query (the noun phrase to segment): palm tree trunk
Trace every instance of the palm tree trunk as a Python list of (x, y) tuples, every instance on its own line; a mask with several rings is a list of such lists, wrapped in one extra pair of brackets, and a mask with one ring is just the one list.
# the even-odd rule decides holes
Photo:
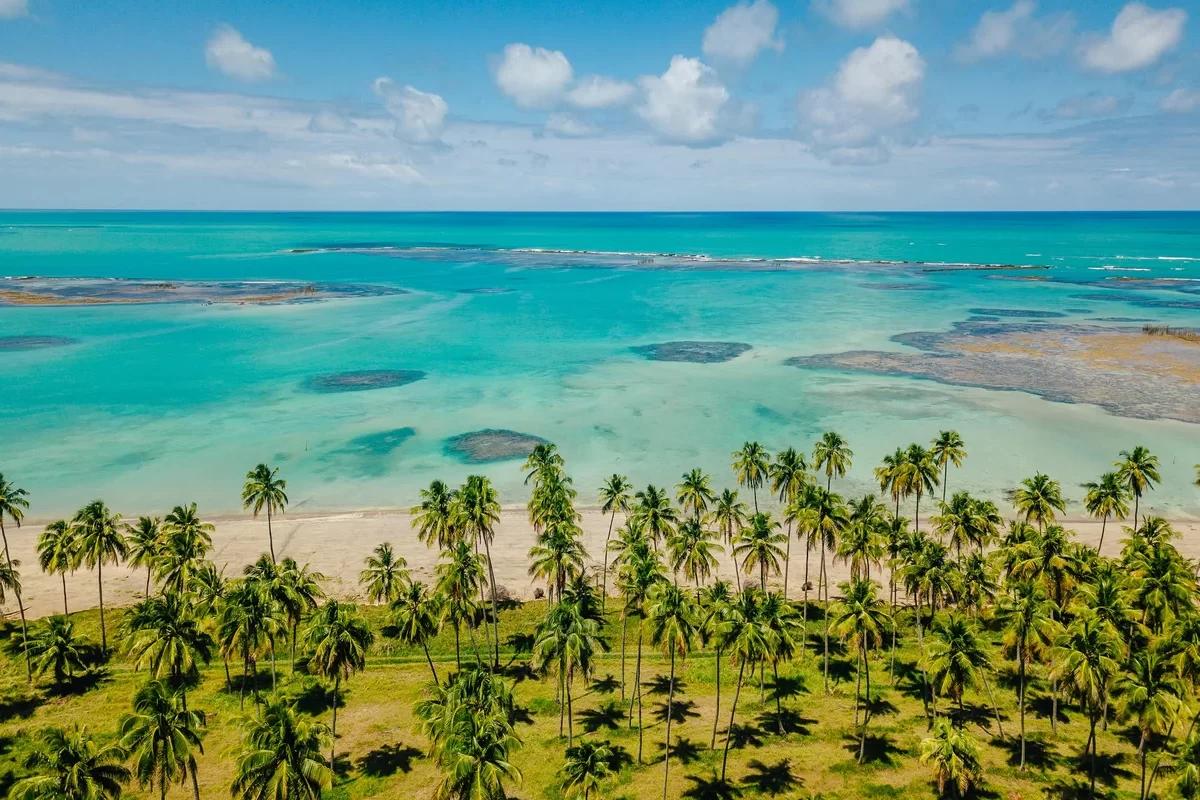
[(62, 572), (60, 575), (62, 583), (64, 607), (64, 615), (69, 617), (69, 612), (67, 598), (67, 590), (65, 578), (65, 572)]
[(1094, 712), (1090, 715), (1090, 737), (1092, 744), (1092, 754), (1089, 767), (1090, 775), (1090, 794), (1093, 799), (1095, 795), (1096, 769), (1097, 754), (1095, 746), (1096, 736), (1096, 716)]
[[(33, 681), (31, 658), (28, 648), (27, 623), (20, 590), (16, 588), (15, 593), (17, 599), (21, 621), (22, 631), (22, 648), (24, 652), (27, 669), (27, 675), (29, 682)], [(6, 561), (10, 574), (12, 571), (12, 561), (10, 557), (6, 533), (4, 529), (2, 515), (0, 515), (0, 536), (3, 540)]]
[(947, 490), (948, 478), (948, 470), (949, 460), (946, 460), (943, 465), (943, 476), (942, 487), (943, 489), (942, 502), (945, 503)]
[(1097, 547), (1097, 554), (1101, 554), (1106, 526), (1108, 514), (1106, 513), (1102, 519), (1102, 529), (1100, 538)]
[(491, 587), (491, 599), (493, 619), (493, 630), (494, 658), (493, 665), (494, 669), (499, 669), (498, 636), (498, 611), (496, 595), (496, 582), (493, 563), (490, 557), (490, 546), (487, 538), (483, 537), (485, 546), (485, 550), (488, 560), (488, 565)]
[(103, 559), (97, 561), (98, 573), (98, 588), (100, 617), (102, 636), (102, 652), (107, 653), (107, 646), (105, 620), (104, 610), (103, 593), (102, 568)]
[[(640, 675), (642, 634), (641, 622), (639, 619), (638, 636), (638, 643), (635, 664), (635, 683), (630, 703), (628, 727), (632, 730), (634, 707), (634, 701), (640, 702)], [(640, 763), (640, 751), (639, 753), (639, 765)]]
[(573, 711), (571, 687), (572, 679), (572, 673), (569, 671), (566, 677), (566, 684), (565, 688), (566, 700), (566, 709), (568, 733), (568, 747), (573, 746)]
[(801, 651), (802, 659), (806, 656), (807, 642), (807, 613), (809, 592), (810, 564), (811, 546), (806, 540), (805, 547), (804, 597), (802, 608), (802, 634)]
[(1141, 783), (1140, 796), (1141, 800), (1145, 800), (1146, 796), (1146, 734), (1143, 729), (1139, 743), (1138, 752), (1140, 757), (1141, 773)]
[(819, 592), (822, 586), (824, 590), (824, 598), (825, 604), (823, 608), (824, 626), (824, 694), (829, 695), (829, 610), (828, 591), (825, 561), (825, 540), (822, 534), (821, 541), (821, 572)]
[(625, 683), (626, 681), (626, 653), (627, 627), (628, 613), (622, 613), (621, 653), (621, 700), (623, 704), (626, 699)]
[(335, 678), (335, 686), (333, 696), (332, 708), (331, 745), (330, 768), (332, 774), (334, 770), (336, 745), (337, 698), (340, 686), (340, 672)]
[(149, 596), (151, 577), (151, 569), (149, 565), (147, 565), (147, 570), (144, 597), (148, 598)]
[(998, 727), (1000, 737), (1003, 738), (1004, 734), (1001, 719), (992, 689), (983, 669), (980, 670), (982, 680), (991, 702)]
[(607, 571), (609, 547), (611, 536), (615, 521), (615, 515), (616, 511), (615, 507), (610, 517), (610, 523), (606, 537), (605, 542), (602, 578), (603, 583), (602, 594), (602, 614), (606, 611), (607, 589)]
[(862, 678), (862, 649), (860, 645), (856, 654), (857, 659), (856, 664), (856, 684), (855, 707), (855, 715), (854, 724), (856, 728), (859, 724)]
[(724, 750), (722, 762), (721, 781), (725, 781), (728, 754), (729, 750), (737, 703), (740, 696), (740, 691), (742, 684), (745, 661), (740, 659), (738, 679), (736, 684), (735, 695), (731, 709), (730, 717), (730, 721), (726, 731)]
[(642, 717), (643, 707), (642, 690), (640, 678), (642, 635), (641, 625), (639, 623), (638, 656), (638, 664), (636, 672), (637, 688), (636, 686), (638, 709), (638, 764), (642, 764), (644, 726)]
[(672, 645), (670, 657), (670, 679), (668, 695), (666, 725), (665, 749), (664, 754), (663, 800), (667, 800), (671, 735), (672, 719), (672, 709), (674, 688), (675, 666), (675, 649)]
[(269, 641), (270, 642), (271, 660), (272, 684), (272, 691), (275, 692), (277, 687), (276, 658), (274, 639), (272, 636)]
[(858, 758), (858, 763), (862, 765), (865, 755), (865, 741), (867, 733), (867, 726), (869, 721), (870, 699), (870, 684), (869, 663), (864, 642), (862, 647), (863, 651), (862, 658), (866, 676), (866, 701), (864, 705), (863, 719), (861, 732), (859, 753)]
[(298, 620), (292, 624), (291, 633), (290, 662), (290, 671), (293, 675), (295, 671), (295, 655), (297, 636), (297, 631), (299, 622)]
[(423, 641), (422, 643), (429, 667), (430, 667), (434, 683), (438, 685), (439, 680), (427, 646), (427, 642)]
[(1140, 494), (1135, 492), (1135, 510), (1134, 529), (1136, 530), (1138, 526), (1138, 516), (1140, 500)]
[(273, 540), (271, 503), (267, 503), (266, 507), (267, 509), (268, 534), (269, 538), (269, 546), (272, 562), (274, 565), (276, 562), (275, 552), (273, 546)]
[(719, 644), (716, 649), (716, 705), (714, 713), (712, 733), (710, 744), (710, 750), (715, 750), (715, 742), (720, 712), (720, 694), (721, 684), (720, 677), (721, 649)]
[(227, 656), (222, 651), (222, 657), (226, 679), (226, 690), (227, 692), (231, 691), (232, 685)]
[(773, 675), (775, 683), (775, 695), (777, 715), (777, 728), (780, 735), (785, 734), (782, 716), (781, 699), (781, 695), (779, 683), (778, 666), (778, 661), (773, 659)]
[(478, 666), (482, 666), (482, 662), (478, 648), (477, 640), (474, 634), (474, 626), (468, 623), (468, 630), (469, 638), (476, 660)]
[(786, 601), (788, 594), (788, 582), (790, 567), (790, 548), (792, 536), (792, 525), (789, 521), (788, 526), (788, 537), (785, 552), (785, 559), (783, 579), (783, 596)]
[(196, 768), (193, 766), (190, 770), (194, 794), (194, 800), (200, 800), (200, 795)]
[(457, 619), (454, 624), (455, 634), (455, 644), (456, 666), (456, 670), (461, 671), (460, 640), (460, 623)]
[[(1018, 679), (1019, 683), (1018, 687), (1020, 712), (1020, 767), (1021, 771), (1025, 771), (1026, 761), (1026, 741), (1025, 718), (1026, 707), (1025, 698), (1025, 660), (1023, 654), (1018, 657), (1018, 670), (1019, 674)], [(1023, 653), (1024, 648), (1024, 642), (1022, 641), (1020, 646)]]

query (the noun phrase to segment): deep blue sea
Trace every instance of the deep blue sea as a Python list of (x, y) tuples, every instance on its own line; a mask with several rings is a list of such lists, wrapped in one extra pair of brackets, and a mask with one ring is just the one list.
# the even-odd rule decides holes
[[(526, 499), (518, 461), (466, 464), (446, 446), (455, 435), (485, 429), (515, 430), (557, 442), (586, 503), (608, 473), (624, 472), (636, 483), (674, 484), (692, 466), (712, 471), (717, 486), (731, 484), (730, 453), (745, 440), (808, 449), (823, 430), (836, 429), (851, 441), (856, 457), (842, 490), (852, 494), (871, 488), (871, 470), (887, 451), (951, 427), (963, 433), (970, 454), (957, 485), (995, 497), (1036, 469), (1050, 472), (1079, 500), (1078, 484), (1103, 472), (1121, 449), (1145, 443), (1163, 462), (1164, 483), (1149, 503), (1164, 514), (1200, 514), (1190, 466), (1200, 460), (1200, 425), (1120, 418), (1095, 407), (1050, 402), (1028, 394), (952, 386), (918, 379), (796, 369), (782, 363), (791, 356), (859, 349), (900, 350), (891, 336), (915, 330), (947, 330), (979, 307), (1060, 312), (1065, 322), (1144, 318), (1170, 325), (1200, 325), (1200, 296), (1164, 288), (1111, 291), (1116, 277), (1200, 279), (1200, 213), (1002, 214), (661, 214), (0, 212), (0, 276), (347, 283), (407, 290), (382, 296), (271, 305), (189, 303), (87, 306), (0, 306), (0, 336), (68, 336), (72, 346), (1, 352), (0, 472), (31, 491), (34, 519), (65, 513), (98, 496), (127, 514), (154, 512), (194, 499), (209, 513), (235, 510), (245, 470), (264, 459), (282, 467), (295, 508), (331, 510), (408, 505), (435, 476), (453, 483), (480, 469), (494, 478), (506, 503)], [(724, 364), (667, 363), (647, 360), (631, 348), (678, 339), (749, 343), (751, 351)], [(339, 394), (311, 390), (313, 377), (347, 370), (425, 371), (425, 379), (404, 386)], [(1054, 281), (997, 280), (1025, 275)]]

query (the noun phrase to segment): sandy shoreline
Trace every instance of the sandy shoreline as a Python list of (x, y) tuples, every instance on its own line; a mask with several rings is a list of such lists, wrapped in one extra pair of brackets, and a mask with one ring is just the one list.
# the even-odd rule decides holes
[[(290, 556), (327, 576), (326, 589), (334, 597), (363, 600), (358, 578), (364, 560), (378, 543), (388, 540), (405, 559), (414, 578), (429, 582), (437, 562), (437, 553), (419, 542), (410, 524), (411, 514), (400, 509), (337, 513), (288, 513), (273, 522), (276, 557)], [(504, 507), (492, 550), (497, 581), (515, 598), (530, 599), (543, 584), (529, 578), (527, 552), (536, 540), (523, 506)], [(37, 568), (36, 540), (48, 520), (29, 520), (19, 529), (6, 525), (12, 556), (22, 563), (23, 600), (31, 618), (62, 611), (62, 585), (59, 577), (46, 575)], [(216, 527), (210, 559), (229, 576), (240, 575), (241, 569), (267, 550), (266, 520), (240, 515), (208, 518)], [(126, 605), (136, 600), (144, 590), (145, 572), (121, 567), (105, 567), (104, 582), (106, 605)], [(601, 562), (610, 519), (595, 507), (581, 509), (584, 545), (597, 568)], [(72, 611), (93, 607), (98, 603), (95, 572), (83, 570), (67, 577), (67, 597)], [(1171, 523), (1180, 536), (1174, 543), (1185, 557), (1200, 558), (1200, 520), (1176, 520)], [(792, 543), (789, 596), (800, 597), (804, 578), (804, 553), (797, 540)], [(1093, 546), (1100, 538), (1101, 523), (1088, 519), (1070, 518), (1061, 521), (1076, 532), (1077, 540)], [(1115, 556), (1120, 551), (1121, 526), (1110, 522), (1105, 538), (1104, 555)], [(828, 571), (834, 584), (848, 578), (848, 566), (837, 562)], [(728, 554), (721, 558), (720, 574), (731, 581), (735, 578)], [(12, 617), (16, 614), (15, 600), (10, 597), (3, 610)], [(809, 578), (815, 582), (817, 561), (815, 552)]]

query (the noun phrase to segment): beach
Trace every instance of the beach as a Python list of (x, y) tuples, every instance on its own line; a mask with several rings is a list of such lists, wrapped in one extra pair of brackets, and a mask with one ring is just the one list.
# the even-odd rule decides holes
[[(377, 510), (354, 513), (307, 514), (290, 512), (272, 522), (277, 559), (290, 557), (327, 576), (324, 589), (335, 598), (365, 601), (358, 579), (364, 560), (379, 543), (389, 541), (406, 560), (413, 579), (431, 583), (439, 554), (418, 541), (407, 510)], [(504, 507), (491, 549), (497, 581), (514, 599), (529, 600), (544, 583), (528, 576), (528, 552), (536, 539), (523, 506)], [(35, 539), (46, 521), (30, 520), (19, 529), (7, 528), (12, 557), (33, 568), (22, 568), (23, 600), (31, 618), (62, 612), (62, 585), (59, 577), (47, 575), (36, 568)], [(267, 521), (243, 515), (211, 519), (216, 527), (210, 559), (231, 578), (267, 551)], [(104, 592), (106, 608), (132, 604), (142, 596), (147, 573), (122, 566), (104, 566)], [(582, 508), (582, 542), (590, 557), (589, 571), (599, 571), (610, 519), (597, 508)], [(83, 570), (67, 576), (67, 599), (72, 612), (97, 606), (96, 573)], [(1200, 520), (1173, 520), (1172, 525), (1180, 537), (1173, 542), (1184, 557), (1200, 558)], [(788, 595), (797, 600), (803, 596), (804, 554), (799, 540), (793, 540)], [(1063, 519), (1059, 522), (1076, 533), (1076, 541), (1093, 547), (1100, 539), (1101, 523), (1090, 519)], [(1109, 521), (1102, 554), (1110, 557), (1120, 555), (1121, 524)], [(833, 596), (839, 583), (849, 578), (848, 565), (836, 560), (827, 567)], [(720, 576), (732, 582), (736, 578), (727, 552), (721, 559)], [(813, 552), (809, 579), (815, 586), (819, 561), (818, 550)], [(15, 617), (15, 602), (11, 597), (4, 610)], [(782, 589), (782, 578), (769, 581)], [(922, 520), (922, 530), (929, 530), (929, 520)]]

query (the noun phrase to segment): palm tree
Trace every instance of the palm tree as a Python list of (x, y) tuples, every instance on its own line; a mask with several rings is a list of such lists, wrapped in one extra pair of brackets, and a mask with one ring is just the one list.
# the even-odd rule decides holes
[(700, 601), (702, 615), (699, 628), (699, 634), (706, 644), (712, 644), (715, 650), (716, 688), (716, 697), (710, 746), (710, 750), (714, 750), (720, 711), (721, 685), (720, 670), (723, 649), (726, 643), (727, 630), (726, 625), (732, 605), (732, 597), (728, 583), (718, 579), (704, 591)]
[(152, 572), (164, 550), (164, 537), (161, 528), (162, 520), (157, 517), (144, 516), (139, 518), (137, 524), (126, 524), (125, 529), (128, 548), (128, 567), (147, 569), (144, 597), (149, 597)]
[(154, 680), (168, 679), (172, 688), (180, 691), (183, 707), (187, 707), (185, 678), (197, 673), (200, 664), (208, 664), (216, 647), (213, 638), (192, 614), (190, 602), (181, 595), (168, 594), (160, 597), (147, 598), (133, 607), (127, 614), (125, 624), (129, 634), (126, 640), (126, 648), (132, 657), (135, 669), (146, 667)]
[(983, 770), (979, 760), (978, 743), (962, 729), (953, 725), (948, 718), (935, 722), (931, 736), (921, 742), (921, 763), (932, 765), (939, 796), (943, 797), (962, 798), (975, 787), (982, 783)]
[(196, 503), (185, 506), (176, 506), (164, 520), (162, 526), (163, 544), (156, 562), (157, 577), (163, 593), (181, 593), (185, 591), (205, 562), (205, 558), (212, 547), (211, 534), (214, 530), (214, 526), (201, 520), (197, 513)]
[(121, 764), (127, 756), (119, 744), (99, 745), (85, 727), (75, 725), (69, 730), (46, 728), (39, 734), (40, 745), (27, 757), (25, 765), (33, 773), (12, 785), (11, 794), (12, 800), (119, 800), (122, 793), (122, 785), (130, 779), (130, 772)]
[[(187, 589), (193, 604), (193, 610), (197, 618), (203, 621), (205, 627), (211, 634), (218, 631), (229, 583), (225, 577), (223, 567), (219, 570), (210, 562), (205, 561), (194, 574)], [(219, 646), (226, 678), (226, 691), (232, 691), (232, 681), (228, 661), (228, 652)]]
[(682, 476), (682, 481), (676, 486), (677, 494), (677, 502), (684, 513), (691, 513), (694, 520), (698, 522), (706, 515), (709, 505), (716, 501), (716, 497), (710, 486), (710, 477), (699, 469), (693, 469)]
[(532, 480), (535, 486), (549, 479), (551, 475), (561, 474), (565, 463), (563, 457), (557, 451), (557, 446), (552, 443), (539, 443), (534, 448), (521, 468), (523, 472), (529, 472), (525, 479), (526, 485)]
[(669, 678), (666, 723), (663, 790), (663, 798), (666, 800), (669, 771), (673, 699), (674, 692), (676, 657), (686, 658), (696, 634), (697, 625), (695, 604), (690, 595), (679, 587), (663, 582), (650, 594), (648, 611), (651, 623), (651, 643), (661, 647), (669, 659)]
[(1086, 613), (1072, 621), (1065, 631), (1056, 638), (1050, 657), (1054, 666), (1051, 672), (1054, 679), (1062, 681), (1073, 690), (1089, 718), (1090, 726), (1088, 743), (1092, 746), (1090, 766), (1091, 793), (1094, 798), (1097, 754), (1096, 727), (1101, 711), (1105, 707), (1110, 684), (1120, 668), (1121, 642), (1116, 632), (1107, 621), (1091, 613)]
[(590, 800), (592, 791), (597, 791), (604, 781), (613, 775), (611, 765), (614, 755), (607, 741), (585, 741), (567, 749), (563, 769), (562, 790), (568, 796), (583, 795), (583, 800)]
[(925, 493), (932, 492), (939, 482), (937, 466), (930, 451), (915, 443), (909, 445), (905, 453), (905, 463), (900, 475), (904, 496), (915, 495), (914, 532), (919, 531), (919, 510), (921, 498)]
[[(812, 534), (819, 541), (821, 554), (819, 596), (823, 587), (826, 610), (824, 616), (824, 690), (827, 696), (829, 691), (829, 645), (828, 583), (825, 554), (826, 548), (835, 550), (839, 537), (849, 524), (849, 514), (840, 496), (818, 486), (813, 488), (808, 499)], [(804, 637), (807, 638), (807, 582), (806, 584), (803, 617), (805, 626)]]
[[(537, 542), (528, 553), (530, 561), (529, 574), (534, 577), (546, 580), (548, 586), (547, 601), (552, 602), (556, 596), (560, 598), (567, 583), (583, 570), (587, 554), (580, 541), (582, 531), (572, 513), (572, 517), (550, 519), (539, 535)], [(629, 524), (636, 527), (640, 524), (632, 519)], [(613, 542), (615, 550), (620, 542)]]
[(720, 780), (724, 782), (726, 778), (728, 752), (732, 738), (735, 717), (746, 666), (753, 667), (764, 659), (771, 649), (770, 630), (761, 624), (762, 592), (749, 586), (745, 591), (741, 592), (730, 609), (724, 627), (724, 637), (725, 645), (733, 661), (739, 667), (728, 727), (726, 731)]
[(814, 471), (824, 471), (827, 479), (826, 491), (831, 491), (831, 482), (834, 476), (841, 478), (852, 465), (853, 452), (840, 434), (831, 431), (823, 434), (821, 439), (815, 444), (812, 458)]
[(1133, 495), (1135, 501), (1134, 516), (1134, 528), (1138, 526), (1138, 510), (1141, 496), (1149, 489), (1153, 489), (1156, 483), (1162, 481), (1158, 469), (1159, 464), (1157, 456), (1152, 455), (1148, 449), (1140, 445), (1134, 447), (1132, 451), (1121, 451), (1119, 458), (1113, 465), (1118, 468), (1118, 480), (1124, 484)]
[(243, 704), (246, 681), (252, 678), (256, 701), (258, 697), (257, 658), (265, 643), (272, 640), (283, 627), (282, 613), (276, 602), (253, 581), (243, 580), (231, 581), (224, 601), (221, 605), (217, 636), (223, 655), (227, 658), (233, 655), (241, 656), (243, 666), (243, 678), (239, 692), (239, 703)]
[(645, 533), (656, 546), (660, 540), (664, 540), (670, 535), (674, 525), (678, 520), (677, 515), (665, 491), (657, 488), (651, 484), (646, 489), (635, 494), (635, 502), (631, 517), (641, 525)]
[(702, 580), (706, 580), (718, 567), (717, 553), (725, 552), (719, 543), (716, 532), (708, 530), (696, 519), (688, 519), (680, 524), (675, 534), (668, 542), (672, 571), (683, 573), (686, 579), (693, 581), (698, 599)]
[(121, 744), (129, 753), (134, 762), (134, 773), (143, 787), (158, 784), (160, 797), (165, 800), (169, 783), (182, 783), (190, 775), (192, 779), (195, 800), (200, 800), (195, 752), (203, 753), (202, 736), (205, 720), (203, 713), (176, 707), (170, 689), (161, 681), (151, 681), (137, 692), (133, 701), (133, 713), (123, 718), (120, 725)]
[[(722, 493), (716, 504), (713, 514), (713, 520), (716, 524), (726, 546), (731, 546), (734, 539), (745, 526), (748, 520), (748, 507), (738, 499), (738, 491), (726, 489)], [(738, 591), (741, 591), (740, 573), (735, 564), (734, 572)]]
[(962, 462), (967, 456), (964, 442), (958, 432), (951, 430), (939, 432), (937, 436), (933, 439), (930, 454), (935, 465), (941, 468), (943, 489), (942, 503), (945, 503), (948, 480), (948, 468), (951, 463), (957, 468), (962, 467)]
[(112, 514), (102, 500), (95, 500), (79, 510), (73, 519), (82, 562), (90, 569), (98, 569), (99, 604), (102, 638), (102, 650), (107, 651), (107, 646), (103, 594), (103, 564), (118, 564), (126, 555), (126, 544), (120, 528), (121, 514)]
[(850, 563), (852, 581), (862, 578), (871, 579), (871, 564), (879, 565), (884, 555), (882, 532), (886, 523), (886, 510), (873, 495), (864, 495), (860, 500), (850, 502), (848, 523), (842, 533), (837, 545), (836, 556)]
[(79, 564), (76, 531), (64, 519), (49, 523), (39, 537), (37, 548), (40, 568), (49, 575), (60, 575), (62, 583), (64, 608), (62, 613), (69, 614), (66, 585), (66, 574), (75, 570)]
[(1117, 678), (1113, 688), (1120, 700), (1119, 711), (1123, 719), (1134, 720), (1140, 733), (1139, 744), (1137, 750), (1141, 765), (1141, 799), (1146, 800), (1148, 793), (1146, 778), (1146, 763), (1151, 736), (1169, 731), (1175, 723), (1182, 706), (1183, 698), (1187, 698), (1187, 690), (1161, 646), (1153, 646), (1133, 655), (1129, 672)]
[(899, 506), (901, 499), (907, 495), (906, 480), (907, 458), (906, 451), (902, 448), (898, 447), (893, 454), (888, 454), (883, 457), (881, 466), (874, 468), (873, 473), (882, 493), (888, 494), (894, 502), (895, 506), (894, 516), (899, 517)]
[(401, 585), (408, 579), (407, 562), (403, 557), (397, 557), (390, 542), (385, 542), (376, 546), (372, 554), (363, 561), (366, 567), (360, 574), (359, 582), (365, 586), (368, 602), (390, 604), (396, 599), (401, 589)]
[(321, 723), (299, 715), (293, 706), (280, 697), (272, 696), (244, 726), (243, 740), (236, 756), (235, 775), (231, 789), (233, 796), (242, 800), (319, 800), (322, 790), (331, 786), (333, 773), (323, 762), (321, 752), (324, 746), (332, 746), (332, 736), (328, 727)]
[(1175, 786), (1180, 796), (1186, 800), (1195, 800), (1200, 797), (1200, 734), (1192, 733), (1181, 745), (1176, 755), (1176, 760), (1173, 766), (1176, 779)]
[(751, 488), (753, 494), (754, 510), (758, 514), (757, 497), (757, 489), (762, 487), (768, 476), (770, 455), (758, 442), (745, 442), (739, 451), (735, 451), (732, 455), (733, 460), (732, 467), (739, 485)]
[(786, 536), (779, 529), (779, 523), (769, 514), (755, 513), (751, 518), (749, 527), (734, 542), (733, 555), (736, 560), (741, 558), (743, 571), (749, 576), (754, 568), (758, 568), (760, 575), (760, 586), (765, 593), (768, 573), (779, 574), (780, 561), (785, 553), (780, 545), (785, 543)]
[[(3, 542), (7, 572), (11, 576), (16, 576), (15, 563), (10, 555), (4, 523), (5, 516), (19, 529), (24, 516), (24, 512), (28, 507), (27, 492), (8, 481), (0, 473), (0, 536)], [(27, 639), (27, 624), (19, 582), (12, 585), (17, 600), (22, 626), (22, 640)], [(32, 664), (26, 647), (25, 657), (28, 677), (32, 682)]]
[(1027, 522), (1035, 521), (1041, 531), (1046, 524), (1055, 522), (1055, 511), (1065, 512), (1065, 504), (1059, 482), (1042, 473), (1036, 473), (1033, 477), (1022, 480), (1021, 485), (1012, 495), (1014, 506)]
[(491, 600), (494, 650), (493, 666), (499, 668), (499, 659), (497, 585), (494, 568), (490, 554), (490, 548), (500, 516), (500, 506), (497, 493), (487, 477), (479, 476), (469, 476), (460, 493), (455, 507), (456, 524), (466, 536), (477, 543), (482, 540), (485, 550), (485, 561), (488, 569)]
[(276, 595), (277, 601), (281, 604), (291, 635), (291, 645), (290, 662), (292, 673), (295, 669), (295, 654), (298, 629), (305, 616), (315, 610), (325, 594), (321, 587), (321, 582), (326, 581), (328, 577), (310, 568), (308, 564), (300, 565), (291, 557), (286, 557), (280, 562), (278, 571), (281, 586)]
[(271, 629), (265, 633), (271, 661), (272, 692), (276, 689), (277, 683), (276, 656), (276, 638), (285, 631), (284, 619), (287, 615), (286, 608), (297, 600), (291, 596), (291, 588), (280, 566), (271, 560), (267, 553), (263, 553), (256, 561), (243, 569), (244, 583), (248, 590), (259, 593), (271, 610), (270, 615), (272, 620)]
[[(644, 538), (624, 557), (619, 574), (619, 587), (624, 600), (623, 616), (626, 620), (630, 614), (636, 614), (638, 618), (637, 650), (634, 675), (634, 694), (630, 706), (630, 724), (632, 724), (633, 700), (637, 703), (638, 713), (639, 743), (637, 761), (641, 764), (643, 737), (642, 710), (641, 660), (644, 631), (643, 624), (647, 617), (647, 605), (654, 587), (665, 581), (662, 565), (656, 553)], [(622, 683), (625, 675), (623, 660), (622, 673)]]
[(466, 541), (458, 541), (442, 552), (442, 559), (435, 569), (437, 580), (437, 593), (443, 600), (443, 612), (454, 625), (456, 666), (461, 668), (460, 633), (462, 622), (468, 622), (472, 644), (478, 661), (478, 649), (474, 644), (474, 622), (478, 609), (475, 599), (484, 580), (484, 568), (479, 558)]
[(397, 638), (408, 647), (419, 645), (423, 648), (435, 685), (438, 681), (438, 676), (429, 652), (428, 645), (441, 629), (443, 617), (442, 603), (439, 597), (429, 592), (422, 582), (409, 581), (402, 584), (397, 597), (391, 604), (392, 618), (397, 629)]
[(764, 631), (764, 639), (768, 646), (760, 667), (760, 703), (763, 702), (762, 695), (765, 673), (765, 661), (770, 660), (777, 690), (775, 693), (777, 730), (780, 735), (785, 734), (779, 679), (778, 666), (780, 661), (789, 661), (794, 657), (797, 647), (795, 633), (799, 627), (794, 608), (780, 592), (770, 592), (765, 595), (759, 608), (759, 621)]
[(28, 650), (33, 661), (34, 674), (41, 677), (48, 669), (53, 671), (55, 684), (61, 684), (73, 678), (75, 669), (83, 670), (86, 663), (86, 641), (75, 635), (73, 622), (64, 616), (57, 615), (47, 618), (42, 626), (36, 627), (28, 642)]
[(1014, 654), (1018, 668), (1018, 700), (1020, 720), (1020, 741), (1021, 745), (1020, 768), (1024, 772), (1026, 761), (1026, 732), (1025, 728), (1027, 677), (1027, 666), (1036, 660), (1045, 647), (1054, 637), (1053, 606), (1038, 586), (1028, 582), (1016, 582), (1010, 595), (1003, 596), (996, 608), (995, 617), (1004, 633), (1003, 643), (1005, 648)]
[(278, 477), (279, 467), (272, 468), (265, 463), (261, 463), (247, 473), (242, 493), (243, 508), (252, 510), (254, 519), (265, 509), (267, 514), (269, 545), (269, 552), (274, 563), (275, 553), (273, 546), (272, 515), (279, 513), (283, 513), (288, 503), (286, 491), (287, 481)]
[(582, 574), (574, 577), (565, 589), (561, 600), (552, 607), (538, 628), (533, 651), (533, 667), (543, 673), (556, 672), (559, 680), (558, 695), (566, 701), (560, 705), (560, 738), (565, 715), (568, 729), (568, 746), (573, 745), (573, 716), (572, 693), (574, 680), (577, 674), (587, 683), (591, 677), (596, 653), (607, 648), (600, 632), (603, 620), (593, 587)]
[(607, 478), (600, 489), (599, 493), (602, 504), (601, 509), (602, 513), (610, 515), (610, 522), (605, 541), (604, 565), (602, 575), (602, 607), (606, 607), (607, 594), (608, 554), (615, 518), (618, 512), (628, 516), (630, 509), (630, 492), (633, 487), (625, 476), (614, 473)]
[(365, 668), (367, 652), (374, 640), (374, 635), (368, 623), (353, 604), (329, 600), (317, 612), (311, 621), (306, 636), (307, 643), (312, 650), (309, 668), (319, 675), (334, 681), (329, 770), (333, 772), (335, 760), (337, 707), (341, 680)]
[(951, 612), (945, 619), (935, 622), (925, 656), (926, 668), (932, 681), (935, 703), (938, 695), (944, 693), (955, 699), (962, 713), (964, 691), (976, 685), (976, 677), (980, 679), (987, 692), (994, 711), (1000, 735), (1004, 734), (997, 706), (987, 678), (987, 673), (991, 668), (991, 657), (989, 649), (972, 621), (956, 612)]
[(843, 598), (830, 612), (834, 617), (833, 628), (838, 635), (847, 640), (856, 649), (859, 679), (856, 683), (856, 699), (855, 714), (857, 723), (863, 672), (866, 679), (866, 701), (864, 710), (858, 757), (858, 763), (862, 764), (865, 754), (865, 742), (870, 710), (870, 674), (868, 653), (870, 649), (880, 644), (885, 630), (894, 623), (886, 610), (886, 603), (877, 596), (878, 585), (867, 577), (853, 582), (840, 584)]
[(1086, 492), (1084, 502), (1089, 515), (1102, 518), (1102, 530), (1096, 553), (1101, 553), (1107, 520), (1110, 516), (1123, 521), (1128, 514), (1127, 491), (1118, 473), (1109, 471), (1096, 482), (1089, 482), (1082, 485)]
[(445, 483), (435, 479), (428, 488), (420, 491), (421, 502), (411, 509), (411, 526), (418, 530), (418, 539), (431, 547), (436, 546), (441, 550), (447, 549), (455, 537), (455, 533), (451, 518), (451, 510), (455, 493), (450, 490)]
[(939, 513), (931, 519), (934, 529), (943, 540), (947, 540), (954, 549), (957, 557), (961, 558), (961, 552), (964, 545), (968, 545), (973, 541), (976, 515), (976, 501), (965, 490), (954, 494), (949, 503), (942, 501), (939, 505)]
[(807, 464), (803, 454), (790, 447), (777, 454), (775, 461), (770, 468), (771, 487), (784, 509), (788, 528), (787, 535), (788, 541), (785, 549), (783, 575), (784, 580), (783, 595), (787, 597), (790, 569), (790, 550), (793, 524), (798, 521), (797, 516), (786, 512), (793, 507), (797, 498), (812, 479), (807, 472)]

